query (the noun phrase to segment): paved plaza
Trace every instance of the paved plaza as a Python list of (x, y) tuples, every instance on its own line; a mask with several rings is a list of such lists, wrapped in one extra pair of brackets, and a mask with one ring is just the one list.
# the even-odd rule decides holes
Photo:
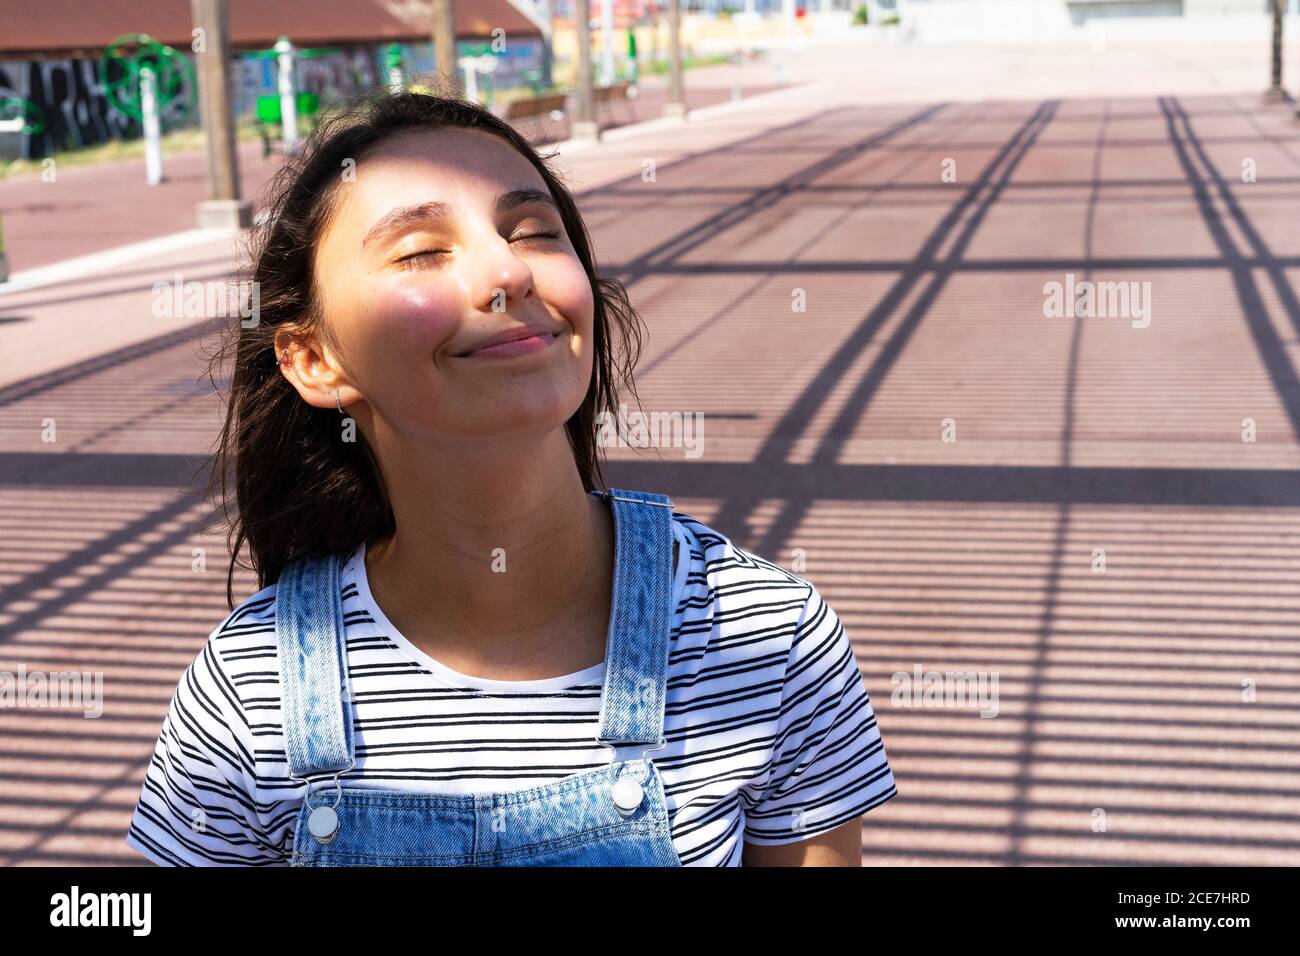
[[(856, 47), (848, 41), (806, 51), (781, 72), (749, 65), (746, 82), (770, 91), (735, 104), (721, 93), (689, 123), (627, 127), (597, 146), (561, 149), (557, 161), (577, 194), (603, 268), (626, 283), (651, 332), (636, 377), (642, 408), (704, 415), (704, 451), (611, 449), (610, 484), (664, 492), (685, 512), (816, 584), (853, 638), (900, 794), (863, 818), (866, 864), (1300, 864), (1300, 216), (1300, 129), (1291, 104), (1263, 102), (1267, 49), (1236, 45), (1178, 50), (1150, 44), (1026, 52)], [(153, 282), (226, 278), (239, 260), (229, 237), (190, 230), (202, 179), (151, 202), (142, 184), (113, 197), (102, 170), (75, 170), (66, 185), (0, 182), (18, 289), (0, 297), (0, 670), (103, 672), (104, 715), (34, 708), (0, 710), (0, 863), (137, 864), (123, 837), (176, 680), (225, 613), (225, 535), (194, 533), (214, 504), (183, 492), (218, 435), (222, 398), (203, 377), (206, 322), (153, 316)], [(932, 671), (996, 676), (996, 715), (899, 692)], [(1096, 315), (1051, 315), (1051, 283), (1099, 288)], [(19, 202), (84, 225), (85, 238), (58, 253), (56, 227), (10, 212)], [(245, 157), (250, 192), (270, 176), (259, 155)], [(207, 551), (208, 572), (193, 573), (194, 548)], [(237, 602), (256, 588), (246, 573), (237, 578)], [(57, 422), (57, 442), (41, 441), (46, 420)]]

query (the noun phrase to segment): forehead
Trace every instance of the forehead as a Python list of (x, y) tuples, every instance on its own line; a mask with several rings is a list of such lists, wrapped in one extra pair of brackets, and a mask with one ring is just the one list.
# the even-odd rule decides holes
[(451, 128), (447, 129), (403, 131), (377, 144), (356, 164), (356, 184), (367, 200), (366, 205), (383, 204), (386, 197), (408, 202), (414, 192), (424, 201), (444, 201), (453, 204), (481, 191), (490, 201), (497, 194), (519, 188), (534, 188), (548, 191), (546, 183), (532, 163), (510, 144), (494, 134), (469, 129)]

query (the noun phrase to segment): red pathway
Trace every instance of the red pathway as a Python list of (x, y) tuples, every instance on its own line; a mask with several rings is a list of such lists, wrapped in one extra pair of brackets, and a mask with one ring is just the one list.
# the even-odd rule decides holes
[[(610, 481), (669, 493), (678, 507), (817, 584), (851, 634), (898, 782), (899, 796), (864, 820), (865, 860), (884, 864), (1300, 864), (1300, 310), (1295, 289), (1300, 273), (1300, 136), (1288, 106), (1263, 106), (1256, 92), (1177, 92), (1183, 73), (1147, 92), (959, 98), (938, 86), (888, 102), (846, 56), (835, 95), (793, 98), (573, 154), (569, 159), (601, 259), (627, 283), (652, 332), (637, 375), (643, 407), (705, 414), (704, 454), (615, 452)], [(0, 861), (17, 864), (134, 862), (121, 840), (174, 683), (225, 611), (223, 537), (192, 532), (210, 505), (176, 491), (208, 450), (220, 421), (221, 399), (202, 386), (195, 328), (149, 324), (149, 282), (184, 263), (219, 274), (218, 252), (206, 247), (0, 300), (0, 668), (102, 672), (106, 707), (100, 719), (36, 708), (0, 711)], [(1149, 325), (1125, 315), (1045, 316), (1045, 285), (1071, 281), (1148, 283)], [(997, 677), (997, 713), (894, 694), (916, 670)], [(1133, 87), (1156, 59), (1133, 52)], [(41, 422), (58, 421), (58, 444), (40, 442)], [(656, 181), (641, 180), (642, 157), (658, 157)], [(207, 549), (208, 572), (192, 572), (193, 548)], [(1254, 160), (1256, 181), (1242, 181), (1243, 159)], [(946, 59), (923, 61), (938, 76)]]

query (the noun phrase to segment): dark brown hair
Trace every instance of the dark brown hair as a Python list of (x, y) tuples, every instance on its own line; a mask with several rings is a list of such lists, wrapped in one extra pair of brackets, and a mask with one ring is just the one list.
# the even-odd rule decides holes
[[(597, 439), (599, 413), (616, 411), (620, 384), (636, 395), (631, 373), (640, 350), (643, 325), (620, 281), (598, 276), (587, 230), (571, 194), (550, 166), (554, 153), (543, 158), (516, 130), (479, 105), (458, 97), (405, 92), (366, 97), (322, 125), (271, 182), (267, 218), (250, 236), (251, 280), (258, 284), (259, 316), (252, 328), (244, 328), (237, 315), (223, 331), (219, 348), (208, 363), (209, 380), (218, 367), (231, 368), (227, 413), (210, 467), (209, 496), (217, 496), (229, 528), (228, 605), (234, 609), (233, 579), (242, 548), (246, 542), (259, 590), (276, 581), (285, 565), (302, 556), (346, 552), (394, 531), (394, 516), (379, 468), (363, 435), (355, 442), (338, 441), (339, 413), (307, 404), (281, 372), (273, 347), (277, 331), (286, 325), (297, 331), (317, 331), (332, 344), (329, 326), (323, 323), (313, 285), (314, 247), (334, 209), (347, 160), (359, 165), (368, 150), (395, 134), (416, 129), (465, 128), (494, 134), (518, 150), (538, 171), (557, 204), (568, 236), (591, 282), (594, 300), (594, 366), (586, 397), (565, 426), (585, 490), (605, 488)], [(228, 489), (234, 482), (234, 515)]]

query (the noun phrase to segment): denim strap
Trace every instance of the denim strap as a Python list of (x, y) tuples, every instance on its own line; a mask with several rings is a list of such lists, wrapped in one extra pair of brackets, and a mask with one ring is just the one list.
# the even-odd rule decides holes
[(603, 743), (660, 743), (663, 739), (667, 665), (673, 612), (672, 503), (665, 495), (612, 488), (604, 494), (613, 509), (616, 535), (614, 583), (605, 661), (606, 666), (600, 716), (599, 740)]
[(347, 659), (340, 590), (341, 565), (346, 556), (334, 555), (321, 558), (302, 558), (285, 566), (277, 583), (275, 617), (283, 728), (290, 775), (301, 779), (312, 773), (337, 772), (354, 766), (351, 695), (347, 677)]
[[(616, 489), (600, 494), (609, 499), (616, 525), (615, 567), (598, 738), (602, 743), (660, 743), (663, 739), (667, 665), (673, 611), (672, 520), (671, 501), (665, 495)], [(351, 693), (347, 678), (347, 657), (340, 591), (340, 570), (348, 555), (338, 554), (327, 557), (297, 560), (284, 567), (276, 588), (276, 630), (282, 701), (282, 720), (291, 777), (342, 771), (354, 766)]]

